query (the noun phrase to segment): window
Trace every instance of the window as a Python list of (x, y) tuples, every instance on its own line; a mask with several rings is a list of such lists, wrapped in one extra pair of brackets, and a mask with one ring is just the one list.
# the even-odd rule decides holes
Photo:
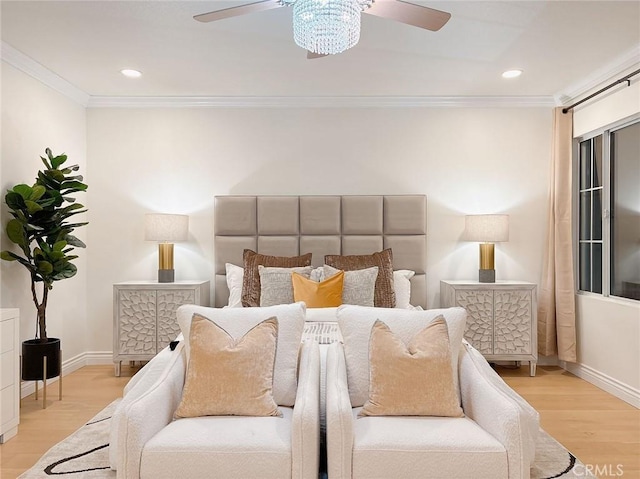
[(580, 171), (579, 194), (580, 211), (579, 216), (579, 255), (580, 271), (579, 290), (602, 293), (602, 194), (603, 190), (602, 179), (603, 134), (580, 143), (580, 156), (579, 167)]
[(589, 137), (579, 139), (577, 168), (578, 172), (578, 220), (577, 225), (578, 289), (582, 291), (640, 300), (640, 120), (624, 124)]

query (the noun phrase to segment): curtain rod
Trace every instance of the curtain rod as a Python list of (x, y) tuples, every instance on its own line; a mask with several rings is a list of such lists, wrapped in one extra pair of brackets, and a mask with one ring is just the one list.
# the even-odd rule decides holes
[(577, 102), (573, 104), (562, 109), (562, 112), (565, 114), (572, 109), (577, 106), (581, 104), (619, 84), (627, 81), (629, 87), (631, 84), (630, 78), (640, 73), (640, 69), (635, 71), (616, 81), (592, 94)]

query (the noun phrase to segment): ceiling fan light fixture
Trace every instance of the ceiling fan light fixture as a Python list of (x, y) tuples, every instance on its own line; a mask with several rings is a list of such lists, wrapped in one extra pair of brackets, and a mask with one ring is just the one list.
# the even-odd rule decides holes
[(293, 4), (293, 20), (294, 40), (297, 45), (309, 51), (320, 54), (335, 54), (340, 53), (358, 44), (360, 33), (360, 23), (362, 7), (361, 1), (357, 0), (296, 0)]

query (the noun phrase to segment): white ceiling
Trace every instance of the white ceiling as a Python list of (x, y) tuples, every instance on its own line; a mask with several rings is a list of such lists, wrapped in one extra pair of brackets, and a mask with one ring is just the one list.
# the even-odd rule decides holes
[[(640, 1), (416, 1), (412, 2), (451, 12), (453, 18), (437, 33), (363, 14), (360, 44), (343, 54), (307, 61), (305, 51), (296, 46), (292, 37), (291, 8), (281, 8), (205, 24), (192, 20), (193, 15), (250, 1), (66, 1), (20, 1), (1, 1), (2, 40), (91, 96), (308, 96), (550, 96), (570, 90), (598, 71), (623, 59), (637, 60), (640, 53)], [(520, 78), (507, 81), (500, 77), (502, 70), (519, 67), (525, 71)], [(118, 73), (124, 67), (143, 71), (143, 77), (133, 81)]]

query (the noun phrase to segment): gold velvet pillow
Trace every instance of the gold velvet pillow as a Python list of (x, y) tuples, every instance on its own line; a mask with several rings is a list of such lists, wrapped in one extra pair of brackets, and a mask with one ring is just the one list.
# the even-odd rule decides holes
[(181, 401), (174, 415), (179, 418), (207, 416), (223, 416), (227, 415), (250, 416), (281, 416), (272, 395), (273, 375), (277, 342), (278, 326), (277, 318), (273, 317), (259, 323), (239, 339), (235, 339), (215, 323), (198, 314), (194, 314), (189, 334), (190, 354), (186, 378)]
[(311, 262), (312, 254), (310, 253), (304, 255), (292, 257), (283, 257), (264, 255), (260, 254), (246, 248), (243, 253), (243, 261), (244, 271), (241, 300), (244, 307), (260, 307), (260, 301), (261, 286), (258, 266), (261, 265), (267, 267), (279, 267), (288, 268), (310, 266)]
[(459, 417), (463, 416), (454, 383), (447, 325), (444, 318), (440, 314), (428, 326), (414, 336), (407, 346), (379, 319), (373, 325), (369, 344), (370, 378), (369, 398), (360, 412), (360, 416), (432, 416)]
[(344, 271), (342, 271), (329, 278), (320, 282), (313, 281), (295, 272), (292, 273), (292, 280), (295, 302), (304, 301), (308, 308), (336, 307), (342, 305), (342, 300), (344, 276)]
[(393, 258), (391, 249), (387, 249), (370, 255), (353, 255), (349, 256), (331, 255), (325, 255), (325, 264), (338, 269), (346, 271), (350, 271), (359, 270), (376, 266), (378, 267), (378, 273), (375, 284), (374, 301), (374, 307), (394, 308), (396, 302), (393, 284)]

